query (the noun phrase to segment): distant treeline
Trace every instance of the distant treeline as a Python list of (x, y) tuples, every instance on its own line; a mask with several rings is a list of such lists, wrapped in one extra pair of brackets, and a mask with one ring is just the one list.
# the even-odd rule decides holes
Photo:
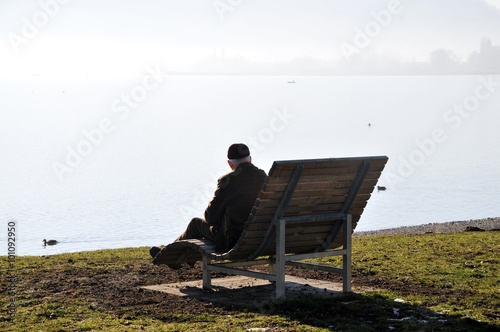
[(471, 53), (466, 60), (460, 59), (454, 52), (444, 49), (437, 49), (430, 53), (426, 61), (403, 61), (387, 55), (378, 55), (369, 47), (335, 61), (331, 60), (318, 59), (307, 56), (299, 57), (289, 61), (283, 61), (271, 63), (253, 62), (242, 56), (226, 56), (224, 52), (207, 57), (198, 63), (189, 70), (178, 74), (246, 75), (465, 75), (500, 74), (500, 45), (493, 45), (490, 39), (483, 38), (478, 52)]

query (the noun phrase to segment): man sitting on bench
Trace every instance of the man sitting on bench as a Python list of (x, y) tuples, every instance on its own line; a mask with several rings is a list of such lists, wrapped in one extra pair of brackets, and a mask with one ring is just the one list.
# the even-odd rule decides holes
[[(245, 144), (235, 143), (230, 146), (227, 153), (228, 163), (232, 171), (218, 179), (217, 187), (213, 197), (205, 211), (204, 218), (192, 218), (186, 229), (175, 241), (190, 239), (208, 239), (214, 241), (217, 252), (227, 252), (235, 245), (239, 238), (257, 197), (266, 178), (266, 173), (252, 164), (249, 148)], [(149, 252), (153, 258), (164, 253), (159, 247), (152, 247)], [(169, 268), (180, 269), (181, 264), (170, 264)]]

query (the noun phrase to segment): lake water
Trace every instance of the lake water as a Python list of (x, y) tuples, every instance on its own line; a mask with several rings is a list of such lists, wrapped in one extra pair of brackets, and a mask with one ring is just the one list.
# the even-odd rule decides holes
[[(109, 248), (146, 246), (166, 244), (178, 236), (192, 216), (201, 216), (214, 191), (217, 178), (229, 170), (225, 160), (226, 148), (233, 142), (245, 142), (250, 146), (255, 164), (268, 172), (274, 160), (377, 155), (387, 155), (390, 159), (378, 184), (388, 187), (386, 191), (374, 192), (356, 230), (373, 230), (402, 226), (500, 216), (500, 175), (499, 134), (500, 76), (284, 77), (262, 76), (175, 76), (157, 77), (141, 76), (126, 80), (49, 80), (39, 77), (16, 81), (0, 82), (0, 203), (0, 255), (7, 255), (7, 228), (9, 222), (16, 222), (16, 249), (18, 255), (38, 255)], [(43, 238), (57, 239), (61, 243), (52, 247), (42, 247)]]

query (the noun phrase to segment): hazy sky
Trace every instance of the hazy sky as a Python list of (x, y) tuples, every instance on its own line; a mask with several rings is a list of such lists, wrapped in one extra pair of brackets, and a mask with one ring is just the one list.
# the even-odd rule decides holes
[[(0, 5), (0, 77), (7, 77), (37, 74), (58, 76), (105, 75), (128, 75), (144, 71), (144, 66), (159, 64), (165, 69), (178, 70), (188, 69), (202, 59), (224, 51), (225, 56), (240, 56), (252, 61), (276, 62), (306, 56), (328, 60), (336, 60), (346, 56), (344, 47), (351, 46), (370, 55), (388, 55), (404, 60), (425, 60), (432, 51), (439, 48), (449, 49), (465, 60), (470, 53), (478, 51), (481, 38), (488, 38), (495, 44), (500, 45), (500, 0), (217, 0), (39, 0), (35, 1), (1, 0)], [(359, 31), (368, 32), (368, 45), (363, 45), (367, 40), (359, 36)]]

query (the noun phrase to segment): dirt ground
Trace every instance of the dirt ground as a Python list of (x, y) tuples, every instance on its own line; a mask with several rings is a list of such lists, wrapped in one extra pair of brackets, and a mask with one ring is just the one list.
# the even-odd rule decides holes
[[(192, 314), (203, 313), (220, 313), (229, 314), (234, 311), (241, 311), (232, 303), (238, 303), (238, 292), (232, 292), (235, 302), (227, 302), (207, 301), (197, 297), (186, 296), (182, 297), (151, 290), (144, 290), (141, 286), (162, 284), (201, 280), (202, 276), (200, 263), (191, 268), (187, 265), (179, 270), (172, 270), (166, 266), (154, 266), (150, 263), (143, 261), (116, 270), (104, 268), (80, 269), (69, 269), (55, 273), (51, 271), (36, 271), (28, 276), (23, 276), (23, 287), (36, 298), (55, 297), (60, 301), (70, 301), (76, 297), (90, 298), (90, 305), (91, 309), (110, 313), (122, 318), (131, 318), (135, 315), (143, 314), (153, 318), (168, 321), (176, 321), (184, 313), (188, 312)], [(363, 287), (380, 289), (391, 289), (396, 290), (403, 295), (420, 294), (432, 292), (432, 296), (441, 296), (447, 298), (455, 298), (469, 295), (444, 289), (428, 289), (407, 283), (399, 283), (395, 281), (385, 282), (372, 275), (353, 274), (352, 279), (354, 289)], [(310, 271), (291, 267), (287, 267), (289, 275), (310, 279), (327, 280), (335, 282), (341, 282), (340, 276), (330, 274), (319, 271)], [(317, 313), (319, 317), (323, 313)], [(244, 297), (249, 296), (242, 293)]]
[[(222, 303), (203, 300), (198, 297), (184, 296), (175, 296), (161, 292), (143, 289), (142, 286), (202, 280), (202, 270), (200, 261), (193, 267), (186, 265), (179, 270), (173, 270), (164, 265), (158, 266), (153, 265), (145, 251), (145, 258), (118, 269), (113, 269), (104, 267), (84, 268), (72, 268), (75, 263), (69, 260), (65, 270), (56, 272), (52, 271), (34, 270), (23, 276), (19, 287), (36, 299), (52, 298), (63, 303), (78, 298), (90, 299), (90, 309), (110, 313), (119, 317), (132, 318), (136, 315), (146, 315), (152, 318), (170, 322), (185, 319), (183, 313), (188, 312), (193, 315), (207, 313), (231, 314), (231, 312), (242, 312), (231, 302)], [(391, 290), (397, 291), (402, 296), (408, 296), (413, 294), (438, 296), (445, 301), (468, 296), (467, 292), (448, 289), (424, 288), (417, 284), (398, 282), (397, 280), (385, 281), (371, 274), (352, 273), (352, 289), (369, 288)], [(320, 271), (305, 270), (287, 266), (287, 274), (302, 278), (341, 282), (341, 276)], [(213, 274), (214, 279), (223, 275)], [(318, 318), (325, 313), (317, 312)], [(232, 295), (237, 296), (237, 292)]]

